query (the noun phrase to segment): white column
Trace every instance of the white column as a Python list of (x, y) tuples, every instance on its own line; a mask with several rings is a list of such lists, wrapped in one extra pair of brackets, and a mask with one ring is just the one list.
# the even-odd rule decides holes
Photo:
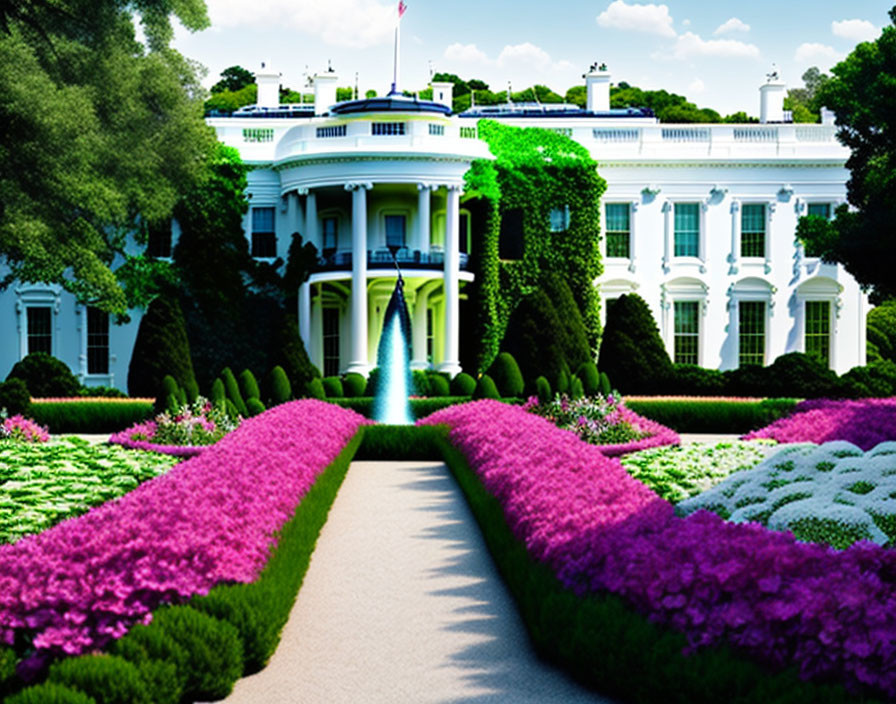
[(368, 320), (367, 297), (367, 189), (372, 188), (372, 183), (349, 183), (344, 187), (352, 192), (352, 280), (351, 303), (351, 355), (347, 371), (367, 374), (370, 369), (368, 358)]
[(673, 207), (669, 201), (663, 202), (662, 211), (664, 214), (664, 235), (663, 266), (668, 273), (672, 254), (672, 229)]
[(630, 261), (628, 269), (631, 273), (635, 273), (636, 269), (637, 248), (636, 235), (636, 214), (638, 210), (639, 202), (633, 201), (630, 205), (629, 236), (630, 239), (629, 246)]
[(699, 272), (705, 274), (706, 272), (706, 263), (708, 247), (707, 242), (707, 213), (709, 206), (709, 202), (704, 199), (699, 205), (698, 257), (700, 260)]
[(418, 224), (416, 241), (412, 248), (418, 250), (422, 253), (429, 253), (431, 213), (431, 188), (428, 184), (418, 183)]
[(316, 196), (315, 192), (310, 189), (307, 191), (305, 213), (305, 234), (304, 241), (313, 243), (320, 253), (322, 247), (318, 232), (318, 220), (317, 213)]
[(461, 372), (459, 361), (459, 203), (460, 185), (448, 185), (447, 190), (446, 213), (446, 226), (444, 260), (445, 316), (444, 357), (439, 367), (439, 371), (448, 372), (452, 377)]
[(415, 294), (415, 302), (412, 326), (412, 354), (413, 358), (410, 364), (411, 369), (425, 369), (429, 367), (426, 356), (427, 326), (427, 315), (429, 291), (429, 286), (425, 284), (418, 288)]
[(739, 269), (739, 254), (740, 232), (740, 203), (736, 201), (731, 203), (731, 214), (732, 218), (731, 227), (731, 251), (729, 256), (730, 268), (730, 274), (736, 274)]
[(298, 321), (299, 333), (307, 353), (310, 349), (311, 329), (311, 299), (310, 290), (311, 286), (310, 282), (306, 281), (300, 285), (298, 299)]

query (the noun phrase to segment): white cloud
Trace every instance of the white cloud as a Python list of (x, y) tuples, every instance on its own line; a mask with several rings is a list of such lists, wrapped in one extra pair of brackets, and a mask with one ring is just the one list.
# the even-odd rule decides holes
[(305, 34), (310, 34), (331, 45), (358, 48), (364, 48), (388, 42), (392, 38), (396, 19), (396, 5), (390, 1), (384, 4), (375, 0), (328, 0), (327, 4), (315, 0), (267, 0), (263, 2), (246, 2), (242, 0), (206, 0), (212, 26), (233, 27), (268, 27), (273, 26), (288, 27)]
[(849, 20), (836, 21), (832, 22), (831, 28), (834, 35), (857, 42), (871, 41), (877, 38), (880, 33), (880, 29), (870, 22), (866, 20), (856, 19), (847, 19)]
[(541, 48), (530, 43), (526, 42), (518, 45), (506, 45), (502, 50), (497, 59), (497, 65), (500, 67), (516, 67), (523, 65), (531, 67), (539, 71), (543, 71), (551, 66), (552, 62), (549, 54)]
[(644, 4), (628, 4), (623, 0), (614, 0), (596, 19), (598, 25), (608, 28), (643, 32), (668, 37), (675, 37), (676, 33), (672, 26), (673, 20), (666, 5)]
[(446, 60), (467, 63), (487, 63), (489, 60), (487, 55), (474, 44), (465, 44), (455, 43), (448, 46), (445, 50), (443, 55)]
[(750, 26), (736, 17), (732, 17), (717, 28), (712, 34), (717, 35), (733, 32), (747, 32), (750, 30)]
[(691, 25), (691, 20), (689, 19), (685, 19), (680, 23), (684, 26), (687, 27)]
[(673, 57), (679, 59), (686, 59), (694, 57), (723, 57), (759, 58), (760, 52), (757, 46), (736, 40), (722, 39), (705, 40), (691, 32), (687, 32), (679, 37), (673, 49)]
[(796, 61), (802, 63), (824, 61), (832, 63), (838, 61), (841, 57), (840, 53), (830, 46), (818, 43), (803, 43), (797, 49), (794, 57)]
[(699, 94), (705, 92), (705, 83), (701, 79), (697, 78), (688, 85), (688, 90), (690, 94)]

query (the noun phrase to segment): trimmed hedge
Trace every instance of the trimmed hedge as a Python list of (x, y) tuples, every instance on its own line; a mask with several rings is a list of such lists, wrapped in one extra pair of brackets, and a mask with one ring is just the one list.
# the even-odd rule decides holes
[(474, 399), (500, 399), (500, 394), (492, 378), (487, 374), (483, 374), (478, 381), (472, 397)]
[(48, 681), (64, 685), (92, 696), (100, 704), (154, 704), (158, 701), (148, 689), (147, 684), (134, 664), (118, 656), (105, 654), (95, 654), (73, 659), (64, 659), (53, 664), (50, 669)]
[(345, 396), (342, 381), (338, 376), (323, 377), (322, 382), (325, 394), (327, 398), (341, 398)]
[(33, 352), (24, 357), (13, 366), (7, 377), (7, 381), (14, 379), (19, 379), (23, 381), (32, 397), (64, 397), (77, 395), (82, 387), (77, 379), (66, 364), (60, 360), (44, 352)]
[(66, 686), (51, 682), (45, 682), (21, 691), (15, 695), (3, 700), (5, 704), (98, 704), (96, 700), (84, 693)]
[(519, 366), (513, 356), (507, 352), (501, 352), (490, 367), (487, 374), (492, 378), (501, 397), (518, 397), (523, 394), (524, 382)]
[(139, 399), (119, 400), (75, 400), (31, 403), (29, 415), (39, 424), (47, 427), (52, 434), (78, 433), (112, 433), (126, 429), (153, 416), (153, 402)]
[(390, 425), (372, 425), (364, 427), (362, 441), (355, 459), (360, 460), (441, 460), (442, 454), (437, 438), (444, 436), (446, 432), (445, 428), (434, 426)]
[(261, 393), (256, 379), (253, 373), (248, 369), (244, 369), (240, 374), (238, 380), (241, 393), (244, 400), (248, 401), (249, 398), (261, 399)]
[(247, 418), (249, 415), (244, 399), (243, 399), (236, 379), (232, 371), (229, 367), (225, 367), (220, 373), (220, 377), (224, 384), (227, 397), (234, 405), (237, 409), (240, 415)]
[(446, 440), (440, 439), (443, 455), (467, 499), (501, 575), (513, 595), (536, 651), (541, 657), (560, 666), (589, 687), (621, 701), (643, 703), (716, 704), (721, 701), (744, 704), (823, 702), (827, 704), (862, 701), (839, 686), (803, 682), (795, 671), (772, 672), (762, 666), (739, 658), (727, 648), (702, 650), (688, 655), (685, 635), (658, 626), (625, 605), (619, 597), (594, 595), (581, 598), (564, 588), (546, 565), (536, 562), (508, 528), (500, 502), (485, 490), (462, 454)]
[(454, 377), (450, 383), (450, 393), (454, 396), (464, 396), (468, 397), (472, 395), (475, 390), (476, 380), (470, 375), (462, 371)]
[(342, 381), (345, 397), (352, 398), (360, 397), (364, 395), (367, 385), (367, 380), (363, 375), (355, 372), (350, 372), (345, 375)]
[(8, 381), (0, 382), (0, 409), (5, 409), (8, 415), (11, 416), (20, 414), (27, 415), (31, 404), (30, 394), (25, 383), (22, 379), (9, 379)]
[(279, 405), (292, 399), (292, 390), (290, 382), (284, 369), (279, 366), (274, 366), (268, 374), (265, 380), (265, 385), (266, 389), (265, 396), (270, 406)]
[(683, 398), (678, 399), (626, 399), (625, 404), (628, 408), (638, 414), (660, 423), (680, 433), (719, 433), (742, 434), (765, 426), (777, 419), (790, 414), (798, 402), (793, 399), (735, 400)]
[[(435, 398), (410, 399), (411, 412), (416, 420), (448, 406), (468, 402), (471, 398), (464, 396), (447, 396)], [(368, 418), (373, 418), (373, 398), (369, 396), (355, 398), (328, 398), (327, 401), (352, 410)], [(509, 402), (515, 402), (517, 399), (508, 399)]]

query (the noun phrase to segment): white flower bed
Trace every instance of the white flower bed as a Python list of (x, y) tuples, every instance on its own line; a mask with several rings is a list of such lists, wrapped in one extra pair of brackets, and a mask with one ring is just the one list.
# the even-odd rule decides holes
[(837, 441), (820, 445), (802, 444), (784, 446), (754, 468), (739, 472), (699, 495), (680, 502), (677, 509), (683, 516), (702, 508), (713, 511), (734, 522), (758, 521), (774, 530), (792, 530), (798, 539), (827, 543), (840, 549), (862, 538), (883, 545), (892, 542), (896, 528), (896, 442), (881, 443), (866, 453), (852, 443)]

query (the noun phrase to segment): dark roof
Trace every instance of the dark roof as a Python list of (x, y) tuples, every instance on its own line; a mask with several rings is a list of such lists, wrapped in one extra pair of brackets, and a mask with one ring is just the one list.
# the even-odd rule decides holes
[(459, 117), (478, 118), (494, 117), (509, 118), (568, 118), (572, 117), (581, 118), (651, 118), (655, 116), (653, 110), (648, 108), (618, 108), (605, 111), (590, 111), (577, 106), (563, 103), (508, 103), (499, 105), (484, 105), (472, 107), (460, 114)]
[(424, 112), (450, 115), (452, 111), (450, 107), (439, 103), (410, 97), (395, 95), (371, 98), (348, 101), (336, 104), (330, 108), (330, 114), (337, 115), (371, 112)]

